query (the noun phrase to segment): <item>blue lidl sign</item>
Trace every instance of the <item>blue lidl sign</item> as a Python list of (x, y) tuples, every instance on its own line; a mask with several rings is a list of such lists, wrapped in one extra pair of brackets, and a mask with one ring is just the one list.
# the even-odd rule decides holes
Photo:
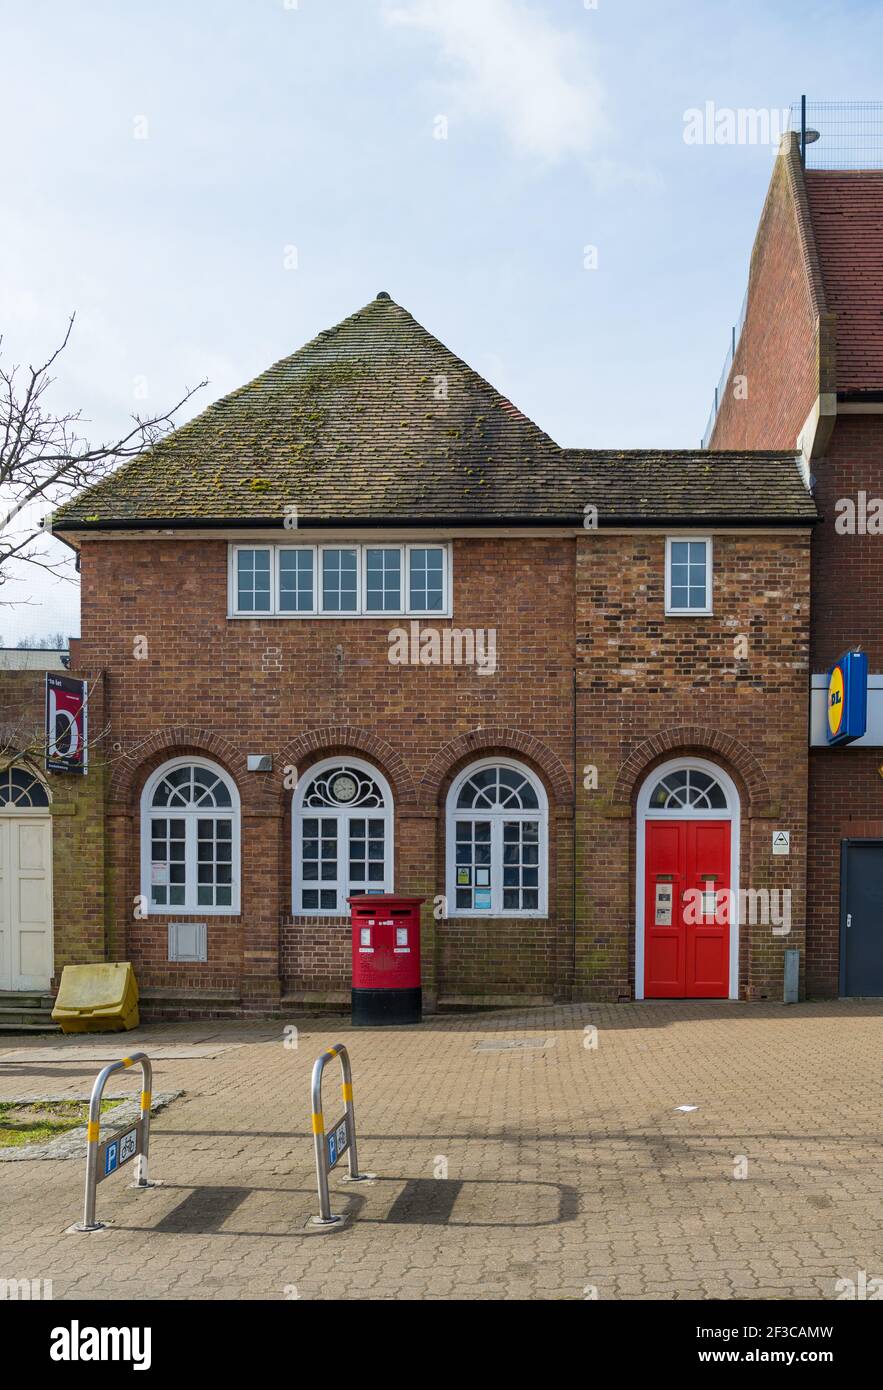
[(826, 725), (827, 743), (832, 746), (843, 745), (865, 736), (867, 728), (868, 657), (865, 652), (848, 652), (838, 660), (828, 673)]

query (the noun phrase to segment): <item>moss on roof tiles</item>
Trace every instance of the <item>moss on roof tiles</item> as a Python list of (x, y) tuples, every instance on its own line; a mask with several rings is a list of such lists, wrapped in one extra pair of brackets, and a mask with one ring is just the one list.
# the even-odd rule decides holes
[(597, 506), (601, 520), (666, 517), (812, 520), (817, 514), (791, 454), (710, 454), (705, 452), (564, 450), (392, 300), (380, 297), (226, 397), (57, 511), (53, 528), (68, 531), (89, 523), (273, 521), (294, 503), (303, 521), (350, 520), (518, 519), (581, 518), (588, 503)]

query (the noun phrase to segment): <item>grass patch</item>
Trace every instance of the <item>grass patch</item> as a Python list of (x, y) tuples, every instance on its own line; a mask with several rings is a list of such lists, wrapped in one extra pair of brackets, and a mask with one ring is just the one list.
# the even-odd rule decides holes
[[(16, 1102), (0, 1102), (0, 1148), (22, 1147), (30, 1144), (46, 1142), (85, 1124), (88, 1118), (89, 1101), (41, 1101), (28, 1103)], [(122, 1099), (110, 1099), (101, 1102), (101, 1115), (122, 1103)]]

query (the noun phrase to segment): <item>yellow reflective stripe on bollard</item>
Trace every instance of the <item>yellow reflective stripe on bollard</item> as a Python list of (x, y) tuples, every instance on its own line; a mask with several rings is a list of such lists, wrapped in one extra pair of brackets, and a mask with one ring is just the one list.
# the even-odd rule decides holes
[(342, 1085), (342, 1094), (344, 1102), (352, 1102), (353, 1098), (353, 1088), (351, 1083), (344, 1082)]
[(324, 1055), (331, 1058), (335, 1057), (337, 1054), (337, 1048), (331, 1048), (327, 1049)]
[(313, 1112), (312, 1115), (312, 1131), (314, 1135), (320, 1134), (324, 1134), (324, 1117), (322, 1112), (317, 1113)]
[(123, 1066), (127, 1068), (133, 1066), (133, 1058), (126, 1057), (122, 1059)]
[(90, 1121), (87, 1126), (87, 1143), (93, 1143), (98, 1141), (99, 1137), (99, 1122), (95, 1121), (95, 1122)]
[(149, 1110), (151, 1104), (152, 1096), (152, 1092), (141, 1091), (141, 1107), (142, 1111)]

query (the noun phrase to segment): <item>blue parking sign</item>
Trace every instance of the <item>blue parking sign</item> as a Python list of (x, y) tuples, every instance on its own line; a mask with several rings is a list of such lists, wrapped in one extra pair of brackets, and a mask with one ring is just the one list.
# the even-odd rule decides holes
[(105, 1155), (105, 1164), (104, 1175), (106, 1176), (113, 1172), (118, 1166), (118, 1145), (115, 1141), (108, 1145)]

